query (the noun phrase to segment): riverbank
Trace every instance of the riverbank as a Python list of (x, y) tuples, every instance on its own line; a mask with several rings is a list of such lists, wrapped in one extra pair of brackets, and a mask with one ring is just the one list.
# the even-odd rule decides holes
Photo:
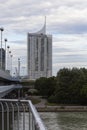
[[(38, 112), (87, 112), (87, 106), (75, 106), (73, 105), (74, 106), (64, 105), (56, 105), (58, 104), (54, 105), (52, 104), (51, 106), (48, 102), (47, 104), (47, 100), (42, 98), (43, 97), (37, 96), (29, 96), (29, 98), (32, 102), (33, 100), (33, 104), (35, 102), (34, 106), (35, 106)], [(37, 99), (39, 102), (36, 103)]]
[(43, 107), (39, 106), (41, 107), (36, 107), (37, 111), (40, 112), (87, 112), (87, 106), (49, 106)]

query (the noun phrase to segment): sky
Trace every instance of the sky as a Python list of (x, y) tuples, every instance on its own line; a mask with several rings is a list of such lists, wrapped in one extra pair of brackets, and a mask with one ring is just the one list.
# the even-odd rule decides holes
[(8, 39), (7, 45), (9, 45), (13, 56), (12, 61), (12, 69), (14, 74), (15, 68), (18, 64), (18, 58), (20, 58), (21, 70), (21, 75), (26, 74), (27, 66), (27, 33), (37, 32), (38, 31), (43, 27), (44, 23), (45, 15), (47, 20), (46, 27), (47, 31), (46, 29), (47, 34), (52, 34), (53, 38), (53, 48), (52, 57), (53, 61), (52, 65), (53, 69), (53, 75), (57, 75), (56, 74), (59, 70), (60, 69), (66, 67), (66, 68), (79, 67), (86, 67), (87, 69), (87, 0), (36, 0), (0, 0), (0, 27), (4, 27), (3, 36), (3, 48), (4, 46), (4, 38)]

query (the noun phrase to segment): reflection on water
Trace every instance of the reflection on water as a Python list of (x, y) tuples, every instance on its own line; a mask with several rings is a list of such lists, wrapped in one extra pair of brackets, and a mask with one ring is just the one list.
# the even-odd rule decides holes
[(59, 125), (57, 121), (57, 113), (51, 112), (52, 113), (48, 112), (47, 113), (43, 112), (45, 113), (40, 113), (41, 117), (43, 120), (45, 125), (48, 129), (49, 130), (60, 130), (59, 127)]
[(52, 113), (48, 112), (50, 113), (41, 113), (41, 116), (45, 123), (48, 129), (49, 130), (87, 130), (87, 112), (64, 112), (56, 113)]
[[(45, 113), (40, 113), (42, 119), (48, 130), (87, 130), (87, 112), (57, 112), (59, 113), (51, 112), (43, 112)], [(20, 112), (19, 125), (19, 130), (23, 130), (23, 113)], [(29, 130), (29, 118), (28, 113), (25, 113), (25, 123), (26, 129), (24, 130)], [(18, 127), (17, 112), (16, 114), (15, 112), (15, 122), (14, 120), (15, 126), (14, 126), (15, 128), (13, 129), (17, 130), (18, 128)], [(10, 130), (12, 130), (12, 116), (10, 112)], [(6, 120), (7, 116), (5, 113), (5, 130), (7, 130), (6, 123), (7, 121)], [(1, 119), (0, 120), (0, 127), (1, 125)], [(0, 117), (1, 118), (1, 114)], [(1, 130), (1, 127), (0, 129)]]

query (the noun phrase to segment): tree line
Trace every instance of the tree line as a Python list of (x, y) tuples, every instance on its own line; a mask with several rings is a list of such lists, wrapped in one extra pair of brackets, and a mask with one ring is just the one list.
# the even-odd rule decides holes
[(64, 69), (60, 69), (59, 72), (58, 72), (56, 77), (52, 77), (48, 78), (42, 77), (36, 80), (35, 84), (35, 88), (38, 90), (39, 94), (39, 95), (43, 95), (41, 96), (46, 97), (48, 101), (52, 103), (63, 104), (77, 104), (82, 105), (87, 104), (87, 69), (85, 68), (71, 68), (73, 69), (66, 68), (62, 68)]

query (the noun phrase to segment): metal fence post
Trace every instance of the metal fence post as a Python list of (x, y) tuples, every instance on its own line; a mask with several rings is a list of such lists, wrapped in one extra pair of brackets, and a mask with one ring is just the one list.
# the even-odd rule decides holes
[(2, 110), (2, 130), (4, 130), (4, 107), (2, 103), (3, 102), (0, 102)]

